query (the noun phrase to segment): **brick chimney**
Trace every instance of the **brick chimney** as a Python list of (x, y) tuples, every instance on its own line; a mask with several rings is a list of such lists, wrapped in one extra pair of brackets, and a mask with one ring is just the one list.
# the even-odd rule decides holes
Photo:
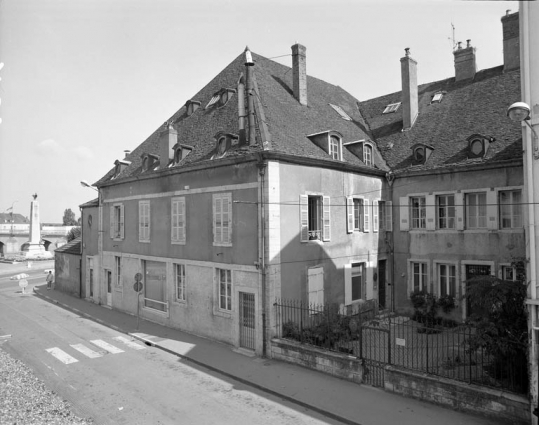
[(292, 45), (293, 73), (293, 93), (295, 98), (303, 105), (307, 105), (307, 85), (306, 62), (306, 47), (299, 44)]
[(403, 118), (403, 129), (409, 129), (413, 126), (418, 114), (418, 97), (417, 74), (417, 63), (410, 55), (409, 48), (405, 48), (405, 57), (400, 59), (401, 65), (402, 94), (401, 107)]
[(520, 68), (520, 58), (519, 35), (519, 13), (517, 12), (511, 14), (509, 9), (501, 19), (503, 30), (503, 45), (504, 67), (504, 71), (508, 71), (514, 69)]
[(167, 167), (171, 159), (173, 159), (174, 155), (173, 147), (176, 145), (178, 137), (178, 133), (170, 123), (166, 122), (165, 127), (161, 132), (159, 136), (159, 148), (160, 168), (163, 169)]
[(462, 43), (458, 42), (457, 50), (453, 52), (454, 56), (455, 70), (455, 77), (456, 81), (459, 81), (474, 78), (475, 74), (477, 70), (476, 61), (476, 49), (471, 46), (471, 40), (468, 39), (466, 48), (462, 48)]

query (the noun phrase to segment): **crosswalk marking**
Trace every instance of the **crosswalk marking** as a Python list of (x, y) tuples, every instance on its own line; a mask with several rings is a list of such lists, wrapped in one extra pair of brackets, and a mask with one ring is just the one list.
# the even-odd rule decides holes
[(50, 348), (45, 350), (55, 357), (63, 363), (65, 364), (69, 364), (74, 363), (79, 361), (67, 353), (60, 349), (56, 347), (53, 348)]
[(121, 342), (127, 345), (128, 347), (139, 350), (145, 349), (146, 348), (142, 345), (127, 338), (123, 336), (116, 336), (118, 337), (114, 337), (113, 339)]
[(102, 354), (96, 352), (82, 344), (73, 344), (75, 345), (71, 345), (71, 347), (85, 355), (90, 358), (95, 358), (102, 357)]
[(102, 340), (91, 340), (90, 342), (95, 345), (107, 351), (112, 354), (116, 354), (124, 352), (124, 350), (122, 350)]

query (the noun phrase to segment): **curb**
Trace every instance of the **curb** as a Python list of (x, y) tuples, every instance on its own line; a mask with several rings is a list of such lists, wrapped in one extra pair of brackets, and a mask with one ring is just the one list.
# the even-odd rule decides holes
[(324, 416), (348, 425), (361, 425), (360, 423), (322, 409), (318, 407), (296, 399), (290, 396), (285, 395), (259, 384), (253, 382), (224, 371), (216, 367), (207, 364), (190, 357), (182, 355), (157, 343), (146, 338), (134, 335), (132, 332), (127, 332), (123, 329), (81, 311), (69, 305), (62, 303), (36, 291), (34, 286), (33, 291), (35, 295), (51, 303), (73, 312), (81, 316), (122, 333), (123, 333), (143, 342), (147, 345), (154, 347), (173, 355), (189, 361), (193, 363), (232, 379), (245, 385), (256, 389), (318, 413)]

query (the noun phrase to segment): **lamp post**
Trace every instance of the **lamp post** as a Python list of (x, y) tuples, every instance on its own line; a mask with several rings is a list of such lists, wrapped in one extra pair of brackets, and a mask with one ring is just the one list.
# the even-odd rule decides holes
[(97, 188), (89, 184), (86, 180), (82, 180), (80, 183), (82, 187), (85, 187), (90, 188), (98, 192), (99, 192)]

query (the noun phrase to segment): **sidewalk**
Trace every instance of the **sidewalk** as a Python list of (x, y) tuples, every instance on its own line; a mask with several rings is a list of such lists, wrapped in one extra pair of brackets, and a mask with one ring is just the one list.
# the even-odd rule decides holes
[(45, 285), (34, 286), (34, 293), (40, 297), (92, 320), (138, 339), (226, 377), (317, 412), (329, 418), (351, 425), (383, 425), (394, 423), (401, 425), (416, 425), (437, 423), (435, 425), (480, 425), (493, 424), (492, 419), (468, 415), (414, 399), (406, 398), (367, 386), (353, 383), (302, 367), (264, 358), (246, 356), (230, 346), (140, 319), (137, 331), (137, 318), (66, 294), (55, 290), (47, 291)]

